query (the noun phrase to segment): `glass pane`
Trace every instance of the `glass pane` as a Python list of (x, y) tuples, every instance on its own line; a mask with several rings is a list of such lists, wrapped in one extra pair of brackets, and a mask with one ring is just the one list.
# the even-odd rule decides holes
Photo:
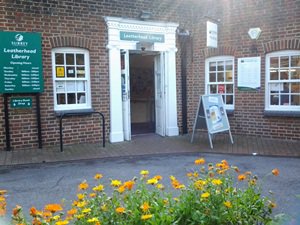
[(75, 81), (69, 81), (71, 82), (66, 82), (66, 86), (67, 92), (75, 92), (76, 91), (75, 86)]
[(298, 56), (291, 56), (291, 67), (300, 67), (300, 55), (296, 55)]
[(216, 74), (214, 73), (210, 73), (209, 76), (209, 82), (216, 82)]
[(55, 53), (55, 64), (64, 64), (64, 54), (62, 53)]
[(83, 67), (77, 67), (77, 71), (76, 69), (77, 74), (77, 78), (84, 78), (85, 76), (85, 68)]
[(296, 93), (300, 94), (300, 83), (291, 83), (291, 93)]
[(279, 67), (279, 63), (277, 62), (279, 62), (279, 58), (277, 57), (271, 57), (270, 60), (270, 68), (278, 68)]
[(74, 65), (74, 54), (66, 54), (66, 64), (69, 65)]
[(270, 72), (270, 80), (279, 80), (279, 74), (278, 69), (271, 69)]
[(78, 104), (82, 104), (86, 103), (86, 100), (85, 93), (78, 93), (77, 96), (77, 102)]
[(220, 71), (224, 71), (224, 62), (222, 61), (223, 62), (218, 62), (217, 65), (217, 70)]
[(273, 105), (279, 105), (279, 99), (278, 95), (271, 95), (270, 98), (270, 104)]
[(216, 71), (216, 62), (210, 62), (209, 65), (209, 71)]
[(233, 85), (229, 84), (227, 84), (226, 87), (226, 93), (233, 93)]
[(289, 56), (283, 56), (281, 57), (280, 58), (280, 65), (281, 69), (283, 67), (289, 67)]
[(57, 94), (57, 104), (59, 105), (66, 104), (65, 94)]
[(218, 76), (217, 81), (220, 82), (224, 82), (224, 73), (222, 72), (220, 72), (216, 75)]
[(68, 93), (67, 96), (67, 104), (75, 104), (76, 103), (75, 98), (76, 100), (75, 93)]
[(226, 71), (230, 70), (231, 72), (233, 69), (233, 63), (230, 59), (230, 61), (226, 61), (225, 63), (226, 67)]
[(287, 80), (288, 78), (288, 70), (282, 69), (280, 71), (280, 80)]
[(289, 105), (289, 94), (283, 94), (281, 95), (280, 96), (280, 105)]
[(300, 79), (300, 69), (291, 69), (291, 79)]
[(213, 94), (217, 93), (217, 85), (210, 85), (210, 93)]
[(224, 103), (229, 104), (233, 104), (233, 96), (231, 95), (227, 95), (226, 98), (226, 102)]
[(85, 92), (85, 81), (77, 81), (77, 91), (80, 92)]
[(76, 64), (79, 65), (84, 65), (84, 54), (76, 54)]
[(56, 82), (56, 92), (59, 93), (65, 92), (65, 83), (63, 82)]
[(225, 93), (225, 85), (223, 84), (219, 84), (218, 87), (218, 93), (221, 94)]
[(232, 82), (232, 71), (226, 71), (226, 81), (228, 82)]
[(292, 100), (291, 104), (294, 105), (299, 106), (300, 104), (300, 95), (292, 95), (291, 98), (291, 102)]
[(67, 67), (67, 77), (75, 77), (75, 68), (73, 67)]

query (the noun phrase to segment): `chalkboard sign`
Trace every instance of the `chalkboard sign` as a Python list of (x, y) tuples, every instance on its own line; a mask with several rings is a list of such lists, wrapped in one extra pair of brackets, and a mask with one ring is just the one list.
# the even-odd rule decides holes
[(217, 94), (215, 95), (204, 95), (200, 97), (194, 124), (192, 137), (191, 142), (193, 142), (194, 134), (197, 129), (207, 129), (210, 142), (211, 148), (213, 148), (212, 141), (212, 135), (216, 133), (227, 131), (229, 131), (230, 138), (232, 144), (233, 142), (232, 136), (230, 131), (230, 127), (226, 111), (224, 105), (223, 100), (221, 95)]

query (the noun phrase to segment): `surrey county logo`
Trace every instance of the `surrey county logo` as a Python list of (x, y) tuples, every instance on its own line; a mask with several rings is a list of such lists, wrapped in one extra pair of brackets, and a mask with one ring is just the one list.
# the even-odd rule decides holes
[(24, 39), (23, 35), (19, 34), (15, 35), (15, 37), (16, 41), (20, 42)]
[(14, 37), (14, 39), (17, 41), (11, 41), (11, 44), (14, 46), (19, 46), (26, 47), (28, 44), (28, 42), (24, 42), (23, 39), (24, 41), (24, 36), (21, 34), (16, 34)]

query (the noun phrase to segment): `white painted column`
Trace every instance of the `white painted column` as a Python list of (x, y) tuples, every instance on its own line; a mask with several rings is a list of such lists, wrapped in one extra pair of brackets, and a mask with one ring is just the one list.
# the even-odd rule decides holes
[(177, 122), (177, 100), (176, 79), (176, 59), (175, 50), (171, 50), (166, 52), (165, 57), (165, 81), (166, 103), (166, 135), (169, 136), (175, 136), (179, 135), (179, 130)]
[(110, 142), (119, 142), (124, 141), (123, 127), (122, 112), (121, 85), (121, 69), (120, 50), (118, 47), (114, 46), (108, 46), (109, 50), (109, 69), (110, 91)]

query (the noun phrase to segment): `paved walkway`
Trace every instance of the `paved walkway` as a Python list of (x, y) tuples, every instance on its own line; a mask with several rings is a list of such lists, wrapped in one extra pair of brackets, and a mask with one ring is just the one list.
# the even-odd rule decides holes
[(81, 144), (64, 146), (64, 151), (60, 152), (59, 146), (49, 148), (25, 150), (7, 151), (0, 151), (0, 166), (5, 166), (25, 164), (35, 163), (56, 162), (75, 160), (80, 160), (96, 158), (105, 158), (125, 156), (162, 154), (175, 153), (192, 153), (199, 152), (199, 154), (204, 153), (236, 154), (243, 155), (250, 155), (252, 154), (270, 156), (300, 157), (300, 141), (289, 141), (270, 139), (265, 139), (257, 137), (237, 136), (233, 136), (234, 144), (231, 144), (229, 137), (226, 133), (216, 135), (213, 140), (214, 149), (210, 149), (208, 138), (206, 133), (197, 133), (194, 138), (194, 142), (190, 144), (190, 135), (179, 136), (175, 137), (163, 137), (153, 134), (134, 136), (130, 142), (111, 143), (107, 143), (105, 148), (102, 147), (102, 143), (88, 144)]

